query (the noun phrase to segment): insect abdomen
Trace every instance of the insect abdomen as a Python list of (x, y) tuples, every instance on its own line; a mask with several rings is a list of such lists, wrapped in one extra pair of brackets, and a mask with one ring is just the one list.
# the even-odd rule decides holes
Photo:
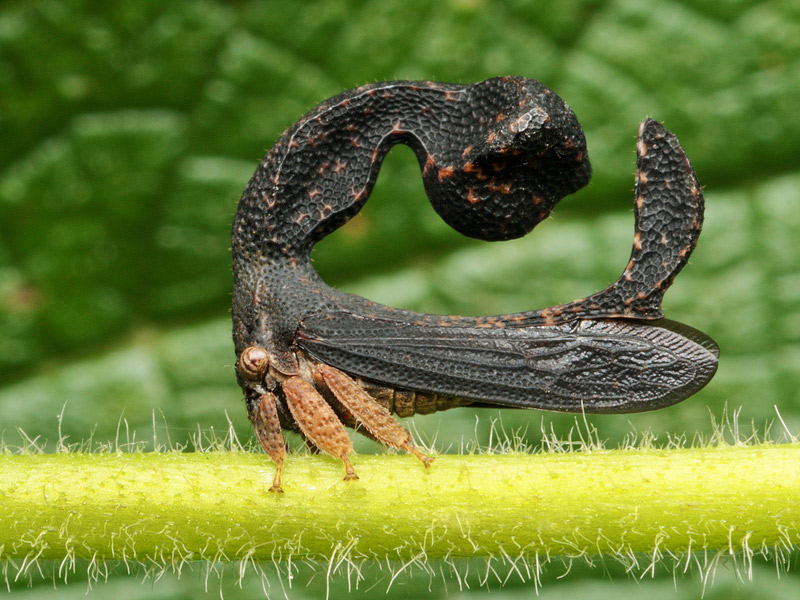
[(367, 380), (356, 378), (357, 383), (366, 391), (380, 404), (399, 417), (408, 417), (417, 414), (424, 415), (453, 408), (473, 404), (472, 400), (459, 398), (440, 394), (390, 388)]

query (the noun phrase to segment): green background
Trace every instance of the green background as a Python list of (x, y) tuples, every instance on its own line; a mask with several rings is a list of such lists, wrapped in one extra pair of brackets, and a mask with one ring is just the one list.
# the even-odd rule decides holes
[[(767, 430), (778, 412), (792, 432), (800, 431), (800, 9), (798, 1), (702, 0), (515, 2), (389, 0), (382, 2), (184, 2), (167, 4), (138, 0), (125, 2), (7, 2), (0, 9), (0, 436), (11, 448), (31, 441), (52, 451), (60, 433), (71, 443), (83, 440), (182, 444), (227, 433), (229, 418), (241, 441), (252, 436), (234, 377), (229, 312), (230, 288), (229, 228), (239, 195), (263, 155), (283, 129), (324, 98), (360, 84), (387, 79), (428, 79), (466, 83), (506, 73), (539, 79), (568, 101), (584, 126), (595, 175), (591, 186), (564, 200), (550, 219), (524, 240), (491, 244), (461, 238), (436, 217), (424, 196), (416, 162), (408, 148), (391, 151), (366, 210), (314, 250), (315, 265), (329, 283), (388, 304), (436, 313), (487, 314), (549, 306), (597, 291), (615, 279), (627, 262), (633, 232), (632, 197), (636, 129), (643, 117), (655, 117), (678, 135), (706, 190), (706, 225), (693, 259), (665, 298), (665, 314), (709, 333), (721, 346), (720, 372), (705, 390), (683, 404), (651, 414), (592, 418), (601, 438), (613, 445), (646, 428), (659, 440), (712, 434), (712, 422), (737, 413), (742, 431)], [(542, 597), (696, 597), (703, 586), (697, 571), (673, 580), (669, 567), (639, 582), (613, 563), (577, 561), (565, 578), (560, 564), (547, 568)], [(444, 451), (488, 442), (491, 419), (536, 445), (544, 428), (569, 437), (574, 417), (519, 411), (462, 410), (414, 419), (419, 436)], [(732, 562), (722, 562), (707, 598), (782, 597), (800, 584), (796, 568), (778, 581), (773, 563), (756, 564), (753, 584), (739, 583)], [(193, 597), (203, 592), (202, 569), (196, 568), (178, 581), (171, 575), (151, 587), (121, 569), (92, 592), (93, 597)], [(433, 565), (435, 573), (396, 579), (389, 596), (428, 592), (468, 598), (483, 596), (472, 566), (468, 592), (447, 566)], [(324, 567), (300, 569), (290, 597), (318, 597), (325, 589)], [(259, 578), (248, 575), (240, 591), (228, 573), (221, 584), (213, 576), (207, 593), (234, 598), (262, 594)], [(9, 584), (20, 593), (85, 593), (80, 568), (71, 585), (54, 592), (38, 577)], [(385, 596), (389, 572), (374, 566), (365, 570), (360, 594)], [(513, 576), (495, 598), (527, 598), (533, 587)], [(333, 579), (332, 595), (348, 591), (347, 577)], [(375, 445), (357, 440), (360, 452), (375, 452)], [(271, 594), (281, 594), (277, 576), (271, 578)]]

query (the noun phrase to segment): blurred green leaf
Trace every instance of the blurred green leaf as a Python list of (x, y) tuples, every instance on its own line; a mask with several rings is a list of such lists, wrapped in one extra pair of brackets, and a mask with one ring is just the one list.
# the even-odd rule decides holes
[[(415, 158), (404, 148), (391, 152), (366, 210), (314, 250), (315, 264), (328, 282), (386, 303), (433, 312), (479, 314), (541, 307), (596, 291), (615, 279), (627, 261), (632, 233), (631, 209), (636, 126), (645, 116), (655, 117), (678, 135), (707, 191), (706, 225), (696, 253), (665, 299), (666, 315), (705, 330), (721, 344), (720, 371), (707, 389), (686, 402), (658, 413), (594, 418), (602, 437), (619, 439), (633, 428), (652, 428), (655, 434), (709, 432), (710, 415), (741, 408), (740, 420), (762, 430), (778, 411), (793, 431), (800, 429), (800, 170), (800, 4), (792, 0), (708, 1), (571, 0), (557, 3), (396, 0), (226, 3), (202, 0), (173, 3), (38, 0), (3, 4), (0, 17), (0, 433), (13, 445), (20, 429), (52, 444), (61, 432), (72, 440), (119, 438), (126, 425), (148, 438), (157, 411), (156, 432), (181, 444), (198, 431), (227, 429), (226, 411), (242, 438), (251, 435), (233, 375), (228, 315), (230, 296), (229, 228), (239, 195), (260, 159), (282, 130), (327, 96), (369, 81), (405, 78), (467, 82), (507, 73), (539, 78), (567, 100), (585, 126), (595, 174), (592, 185), (558, 206), (553, 217), (526, 239), (495, 245), (466, 240), (447, 228), (426, 203)], [(415, 419), (420, 431), (445, 449), (475, 435), (475, 413), (467, 410)], [(574, 418), (525, 411), (481, 411), (509, 428), (525, 427), (534, 442), (543, 426), (568, 433)], [(489, 427), (483, 417), (476, 434), (484, 440)]]

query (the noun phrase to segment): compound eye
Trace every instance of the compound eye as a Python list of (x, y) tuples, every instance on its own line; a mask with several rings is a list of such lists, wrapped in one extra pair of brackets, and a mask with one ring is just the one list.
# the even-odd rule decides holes
[(245, 378), (251, 380), (257, 380), (263, 377), (269, 362), (267, 352), (262, 348), (254, 346), (250, 346), (243, 350), (239, 358), (238, 369), (241, 375)]

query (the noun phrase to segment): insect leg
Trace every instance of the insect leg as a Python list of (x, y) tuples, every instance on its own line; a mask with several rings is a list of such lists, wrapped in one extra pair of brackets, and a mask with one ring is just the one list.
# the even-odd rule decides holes
[(376, 438), (381, 442), (387, 445), (408, 451), (422, 461), (427, 469), (434, 459), (423, 454), (414, 444), (410, 433), (405, 429), (393, 418), (388, 410), (374, 399), (348, 376), (344, 373), (333, 367), (323, 364), (316, 364), (312, 371), (315, 379), (319, 385), (325, 385), (355, 418), (362, 425)]
[(353, 452), (352, 445), (344, 426), (329, 405), (314, 387), (298, 375), (285, 380), (282, 385), (291, 414), (304, 435), (319, 449), (343, 461), (346, 469), (345, 481), (358, 479), (347, 455)]
[(286, 457), (286, 452), (284, 440), (281, 430), (277, 409), (277, 397), (271, 393), (266, 393), (260, 396), (258, 408), (253, 421), (256, 436), (263, 449), (277, 465), (275, 476), (270, 492), (284, 493), (281, 487), (281, 475), (283, 462)]

